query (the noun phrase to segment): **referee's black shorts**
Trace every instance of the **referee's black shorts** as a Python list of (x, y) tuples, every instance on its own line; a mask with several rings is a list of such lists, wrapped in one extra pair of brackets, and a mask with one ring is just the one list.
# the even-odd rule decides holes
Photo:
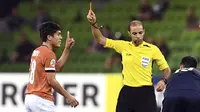
[(157, 107), (156, 102), (154, 90), (154, 88), (153, 86), (149, 86), (135, 87), (123, 86), (120, 92), (118, 99), (116, 110), (116, 112), (156, 112)]
[(200, 112), (200, 98), (194, 99), (189, 99), (181, 97), (178, 97), (174, 98), (165, 98), (163, 101), (163, 103), (162, 112)]

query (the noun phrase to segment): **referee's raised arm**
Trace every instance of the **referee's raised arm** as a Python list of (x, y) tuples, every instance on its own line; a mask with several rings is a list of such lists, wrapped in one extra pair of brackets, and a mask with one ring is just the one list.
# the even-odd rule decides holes
[(97, 42), (98, 43), (102, 45), (105, 45), (106, 43), (106, 38), (103, 36), (98, 27), (96, 17), (93, 11), (91, 10), (89, 10), (87, 17), (87, 18), (91, 25), (91, 28), (93, 36)]

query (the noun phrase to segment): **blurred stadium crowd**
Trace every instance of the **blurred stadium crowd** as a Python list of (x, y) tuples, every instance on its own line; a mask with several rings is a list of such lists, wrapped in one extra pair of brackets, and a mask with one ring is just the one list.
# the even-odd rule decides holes
[[(72, 51), (69, 60), (64, 68), (64, 72), (121, 72), (121, 56), (99, 45), (94, 41), (90, 30), (90, 26), (86, 20), (86, 16), (89, 9), (89, 0), (2, 0), (0, 8), (0, 41), (1, 45), (0, 50), (0, 72), (27, 72), (30, 57), (33, 49), (40, 45), (40, 41), (38, 31), (38, 27), (42, 22), (49, 21), (53, 21), (59, 23), (62, 28), (63, 37), (65, 37), (67, 31), (71, 31), (71, 36), (77, 41)], [(93, 0), (94, 5), (94, 9), (98, 18), (98, 22), (104, 26), (101, 29), (104, 36), (108, 38), (126, 40), (130, 40), (127, 33), (128, 22), (137, 19), (143, 21), (144, 23), (146, 34), (145, 40), (150, 43), (157, 45), (165, 56), (171, 68), (175, 70), (179, 67), (179, 63), (182, 57), (189, 54), (199, 58), (198, 52), (200, 47), (199, 32), (199, 20), (198, 13), (200, 13), (200, 9), (198, 8), (199, 0), (174, 0)], [(61, 55), (62, 49), (56, 51), (57, 55)], [(153, 70), (155, 74), (159, 74), (158, 71)]]

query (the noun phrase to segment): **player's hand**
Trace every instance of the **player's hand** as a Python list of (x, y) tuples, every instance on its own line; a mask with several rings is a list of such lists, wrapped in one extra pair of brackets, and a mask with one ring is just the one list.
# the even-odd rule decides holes
[(67, 35), (67, 37), (65, 45), (66, 50), (67, 49), (71, 49), (75, 43), (75, 40), (72, 38), (70, 38), (70, 32), (68, 30)]
[(87, 17), (88, 21), (92, 24), (96, 22), (96, 17), (93, 11), (91, 10), (89, 10)]
[(157, 87), (156, 88), (157, 92), (162, 92), (165, 88), (165, 82), (162, 80), (161, 80), (157, 83)]
[(71, 95), (69, 95), (66, 99), (67, 103), (68, 103), (72, 106), (70, 107), (74, 107), (74, 108), (79, 105), (79, 102)]

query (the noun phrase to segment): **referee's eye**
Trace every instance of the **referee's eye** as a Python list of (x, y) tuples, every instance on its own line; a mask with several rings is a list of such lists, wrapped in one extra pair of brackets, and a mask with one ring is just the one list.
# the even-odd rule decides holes
[(141, 32), (135, 32), (131, 33), (134, 35), (141, 34), (139, 35), (143, 34), (143, 31), (139, 31)]
[(140, 31), (139, 34), (143, 34), (143, 31)]

